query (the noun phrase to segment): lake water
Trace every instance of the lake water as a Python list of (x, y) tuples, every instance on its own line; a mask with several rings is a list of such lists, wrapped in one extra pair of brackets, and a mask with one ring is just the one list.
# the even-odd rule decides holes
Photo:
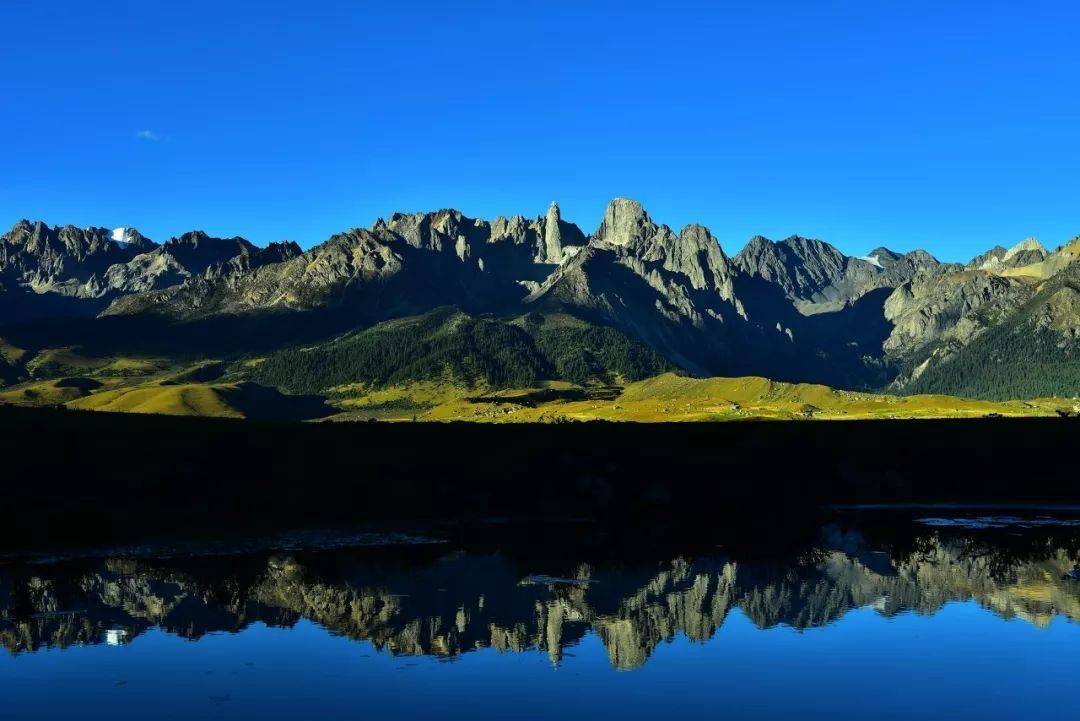
[(847, 518), (824, 525), (808, 538), (760, 553), (746, 538), (673, 551), (598, 551), (439, 543), (305, 549), (303, 543), (226, 555), (220, 547), (155, 556), (153, 549), (71, 559), (7, 559), (0, 569), (0, 718), (202, 719), (523, 718), (650, 718), (672, 715), (711, 718), (955, 718), (1010, 719), (1080, 717), (1080, 581), (1070, 577), (1080, 559), (1080, 529), (1059, 518), (968, 514), (958, 523), (938, 512), (936, 520)]

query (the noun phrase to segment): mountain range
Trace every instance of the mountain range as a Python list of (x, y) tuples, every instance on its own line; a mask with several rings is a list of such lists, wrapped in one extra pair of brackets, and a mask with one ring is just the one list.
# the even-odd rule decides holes
[(157, 244), (133, 229), (59, 227), (22, 220), (0, 238), (0, 383), (47, 376), (42, 354), (61, 347), (83, 357), (113, 354), (258, 361), (247, 365), (262, 380), (287, 390), (331, 388), (345, 384), (437, 379), (502, 387), (559, 379), (581, 384), (607, 375), (634, 381), (669, 369), (699, 376), (759, 375), (778, 380), (822, 383), (845, 389), (951, 393), (996, 399), (1080, 393), (1080, 238), (1050, 252), (1031, 237), (1010, 248), (995, 247), (964, 264), (941, 262), (922, 250), (901, 254), (882, 247), (855, 258), (820, 240), (794, 236), (778, 241), (756, 236), (736, 255), (730, 257), (706, 227), (691, 224), (677, 231), (654, 221), (637, 201), (616, 198), (592, 234), (563, 219), (556, 203), (541, 217), (471, 219), (455, 210), (393, 215), (366, 228), (349, 229), (306, 251), (290, 241), (261, 248), (241, 238), (222, 239), (195, 230)]

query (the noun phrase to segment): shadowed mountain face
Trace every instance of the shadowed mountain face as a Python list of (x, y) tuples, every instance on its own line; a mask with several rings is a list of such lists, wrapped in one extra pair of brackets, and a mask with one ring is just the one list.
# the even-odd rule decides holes
[[(1009, 249), (993, 248), (964, 266), (940, 262), (922, 250), (901, 254), (880, 247), (861, 257), (847, 256), (823, 241), (794, 236), (776, 243), (758, 235), (731, 259), (706, 227), (690, 225), (678, 232), (655, 222), (635, 200), (613, 199), (592, 236), (565, 220), (554, 203), (543, 216), (471, 219), (454, 210), (394, 215), (367, 228), (346, 231), (305, 252), (290, 242), (259, 249), (241, 238), (217, 239), (195, 230), (157, 246), (133, 230), (58, 228), (22, 221), (0, 239), (0, 325), (42, 318), (101, 317), (137, 320), (139, 333), (124, 333), (169, 354), (168, 339), (189, 355), (256, 352), (302, 344), (306, 347), (380, 323), (448, 307), (503, 323), (533, 312), (570, 315), (589, 324), (611, 327), (686, 371), (698, 375), (763, 375), (782, 380), (819, 382), (849, 388), (921, 388), (1007, 397), (1014, 386), (958, 382), (969, 345), (1050, 344), (1063, 360), (1043, 363), (1037, 353), (1028, 358), (1031, 387), (1041, 395), (1071, 395), (1079, 390), (1067, 368), (1080, 325), (1064, 281), (1080, 254), (1076, 241), (1050, 253), (1032, 238)], [(60, 326), (50, 343), (69, 346), (82, 344)], [(1050, 320), (1032, 325), (1020, 319), (1039, 313)], [(0, 378), (16, 379), (19, 370), (5, 367)], [(83, 326), (80, 337), (104, 336)], [(970, 352), (982, 358), (996, 349)]]
[[(827, 626), (854, 609), (871, 608), (888, 617), (908, 611), (933, 615), (950, 602), (973, 601), (1004, 619), (1018, 618), (1042, 627), (1058, 616), (1080, 622), (1080, 583), (1069, 576), (1080, 556), (1074, 528), (1016, 532), (1022, 525), (997, 532), (918, 527), (914, 534), (879, 541), (850, 526), (826, 525), (815, 542), (763, 557), (750, 551), (745, 541), (729, 553), (658, 560), (632, 556), (618, 560), (531, 560), (511, 549), (456, 551), (443, 544), (419, 546), (160, 561), (134, 560), (77, 561), (0, 567), (0, 642), (13, 654), (88, 643), (129, 642), (152, 627), (193, 640), (216, 631), (236, 632), (255, 622), (288, 627), (305, 618), (345, 637), (369, 642), (390, 654), (453, 657), (478, 648), (543, 652), (557, 665), (566, 649), (591, 632), (603, 642), (613, 666), (630, 669), (644, 665), (657, 646), (681, 634), (693, 641), (708, 641), (736, 611), (761, 629), (783, 624), (799, 629)], [(999, 518), (974, 524), (995, 525)]]
[(821, 241), (794, 236), (777, 243), (756, 235), (733, 260), (749, 277), (759, 277), (776, 286), (803, 313), (809, 315), (841, 310), (877, 288), (896, 288), (919, 275), (935, 275), (959, 267), (942, 264), (922, 250), (900, 255), (881, 247), (862, 258), (846, 256), (830, 245)]
[(7, 322), (52, 315), (94, 315), (104, 307), (110, 288), (105, 276), (110, 268), (122, 266), (142, 252), (153, 250), (153, 244), (133, 230), (128, 236), (132, 242), (122, 243), (114, 241), (109, 230), (102, 228), (49, 227), (40, 221), (32, 224), (24, 220), (16, 224), (11, 231), (0, 237), (0, 305), (3, 320)]

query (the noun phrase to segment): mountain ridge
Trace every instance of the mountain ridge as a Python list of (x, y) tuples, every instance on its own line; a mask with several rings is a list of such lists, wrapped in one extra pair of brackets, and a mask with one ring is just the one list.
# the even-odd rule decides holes
[[(443, 307), (457, 307), (467, 314), (510, 318), (534, 311), (569, 314), (595, 325), (612, 327), (693, 375), (762, 375), (795, 382), (817, 382), (854, 389), (890, 388), (901, 392), (929, 370), (946, 364), (984, 333), (1010, 320), (1039, 292), (1039, 286), (1069, 268), (1080, 256), (1076, 241), (1049, 252), (1033, 237), (1006, 249), (998, 246), (964, 264), (942, 263), (922, 249), (900, 254), (880, 246), (861, 257), (846, 255), (825, 241), (794, 235), (777, 242), (758, 235), (732, 257), (706, 227), (690, 223), (678, 232), (653, 220), (637, 200), (615, 198), (592, 235), (563, 219), (557, 203), (532, 219), (519, 215), (483, 220), (468, 217), (456, 210), (393, 214), (365, 228), (352, 228), (306, 250), (289, 241), (260, 248), (242, 238), (221, 239), (193, 230), (158, 245), (132, 229), (79, 228), (21, 221), (0, 239), (0, 325), (79, 317), (156, 319), (164, 330), (177, 324), (235, 325), (249, 319), (266, 327), (317, 326), (331, 321), (338, 333)], [(1072, 339), (1080, 322), (1065, 303), (1039, 332)]]

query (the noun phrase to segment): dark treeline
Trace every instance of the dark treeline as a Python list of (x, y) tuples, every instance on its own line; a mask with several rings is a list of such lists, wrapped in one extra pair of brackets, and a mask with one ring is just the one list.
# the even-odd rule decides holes
[(840, 422), (751, 422), (716, 424), (575, 423), (544, 425), (337, 423), (297, 424), (94, 413), (0, 406), (0, 451), (5, 459), (0, 491), (5, 499), (0, 548), (29, 544), (125, 540), (156, 534), (292, 528), (315, 524), (479, 519), (585, 518), (626, 531), (667, 522), (715, 527), (727, 516), (755, 513), (802, 516), (825, 503), (937, 501), (1080, 501), (1071, 455), (1060, 450), (1071, 446), (1080, 424), (1072, 419), (1008, 419)]

